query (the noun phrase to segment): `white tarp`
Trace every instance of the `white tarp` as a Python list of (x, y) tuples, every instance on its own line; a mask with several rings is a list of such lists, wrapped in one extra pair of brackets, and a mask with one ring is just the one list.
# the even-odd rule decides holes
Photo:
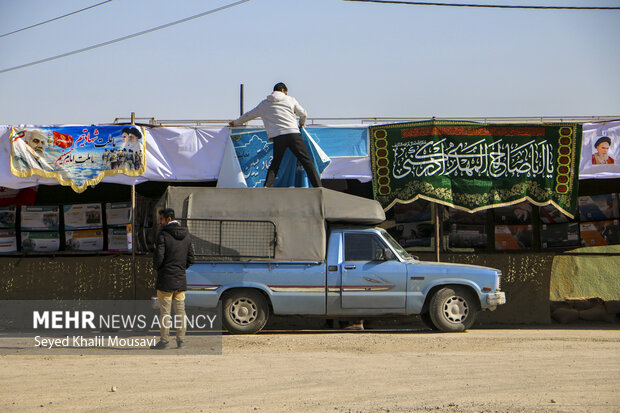
[[(123, 174), (103, 178), (102, 182), (131, 185), (149, 181), (191, 182), (214, 180), (218, 179), (226, 145), (229, 138), (230, 128), (196, 127), (145, 127), (146, 143), (146, 173), (137, 177), (129, 177)], [(10, 169), (10, 158), (11, 150), (9, 137), (11, 126), (0, 125), (0, 187), (18, 189), (42, 184), (47, 185), (59, 185), (56, 180), (35, 175), (23, 178), (13, 175)], [(369, 156), (330, 156), (331, 162), (322, 175), (322, 179), (358, 179), (364, 183), (372, 179)], [(18, 125), (22, 127), (35, 125)], [(330, 128), (329, 124), (322, 127)]]
[(233, 144), (231, 139), (227, 139), (227, 140), (217, 183), (217, 188), (247, 188), (246, 180), (240, 166), (238, 158)]
[[(583, 135), (581, 157), (579, 179), (603, 179), (620, 178), (620, 121), (612, 122), (588, 123), (583, 125)], [(607, 155), (606, 164), (597, 164), (597, 159), (605, 158)], [(599, 143), (598, 149), (594, 146)], [(603, 154), (600, 152), (608, 152)]]

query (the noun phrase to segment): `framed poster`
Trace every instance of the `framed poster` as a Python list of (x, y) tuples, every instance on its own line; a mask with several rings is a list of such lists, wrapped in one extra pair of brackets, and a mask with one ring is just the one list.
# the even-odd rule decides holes
[(32, 230), (59, 230), (59, 206), (23, 206), (21, 209), (21, 230), (31, 231)]
[(21, 249), (25, 252), (52, 252), (59, 251), (60, 247), (60, 234), (57, 232), (21, 232)]
[(69, 230), (98, 228), (102, 228), (102, 217), (101, 204), (97, 203), (91, 204), (84, 204), (64, 205), (64, 226), (65, 230)]
[(495, 225), (495, 247), (499, 250), (520, 250), (532, 248), (533, 240), (533, 229), (532, 225)]
[(75, 231), (65, 231), (65, 238), (66, 242), (65, 246), (65, 250), (72, 251), (99, 251), (103, 250), (103, 230), (77, 230)]

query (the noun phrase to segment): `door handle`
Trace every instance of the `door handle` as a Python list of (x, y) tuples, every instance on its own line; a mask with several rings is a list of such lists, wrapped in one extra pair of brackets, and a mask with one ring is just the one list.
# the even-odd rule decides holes
[(356, 266), (354, 265), (345, 265), (344, 268), (348, 270), (351, 270), (356, 269)]

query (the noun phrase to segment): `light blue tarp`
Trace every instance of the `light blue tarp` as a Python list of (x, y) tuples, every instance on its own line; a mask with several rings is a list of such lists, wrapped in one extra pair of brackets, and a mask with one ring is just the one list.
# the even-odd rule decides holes
[[(232, 129), (231, 135), (241, 170), (245, 178), (247, 187), (263, 187), (273, 155), (273, 143), (268, 139), (264, 129), (249, 130), (245, 129)], [(295, 156), (287, 149), (281, 162), (278, 174), (274, 183), (274, 187), (311, 187), (304, 169), (299, 165)], [(302, 129), (302, 136), (309, 154), (312, 159), (320, 175), (329, 165), (329, 158), (325, 156), (324, 150), (321, 145), (315, 144), (306, 129)], [(335, 145), (331, 148), (336, 152), (342, 150), (341, 145)], [(324, 137), (324, 144), (329, 141)]]
[(313, 139), (329, 157), (352, 156), (368, 156), (367, 143), (367, 127), (333, 127), (325, 128), (307, 127), (306, 130)]

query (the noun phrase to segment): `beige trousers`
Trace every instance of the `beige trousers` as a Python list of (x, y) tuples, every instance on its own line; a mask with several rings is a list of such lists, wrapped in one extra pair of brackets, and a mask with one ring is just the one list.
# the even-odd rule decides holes
[[(185, 291), (176, 292), (178, 291), (169, 292), (157, 290), (157, 295), (160, 306), (160, 333), (162, 342), (168, 342), (170, 327), (172, 326), (176, 327), (176, 338), (177, 342), (184, 342), (186, 330), (185, 307)], [(174, 311), (175, 317), (171, 317), (171, 307)]]

